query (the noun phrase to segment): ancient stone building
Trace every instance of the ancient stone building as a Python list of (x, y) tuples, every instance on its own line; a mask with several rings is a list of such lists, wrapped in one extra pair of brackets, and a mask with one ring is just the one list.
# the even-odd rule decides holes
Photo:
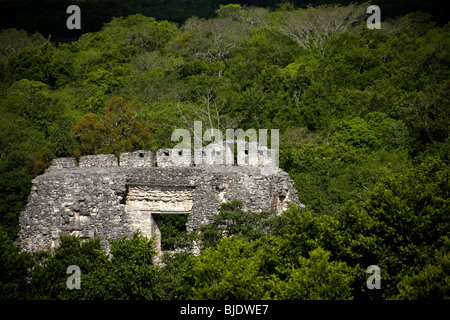
[[(221, 203), (236, 200), (243, 201), (245, 210), (256, 211), (274, 211), (281, 214), (291, 203), (299, 205), (296, 191), (288, 174), (275, 166), (262, 155), (268, 151), (262, 149), (257, 152), (258, 158), (231, 166), (229, 160), (220, 165), (206, 161), (200, 165), (194, 164), (190, 150), (162, 149), (155, 154), (150, 151), (139, 151), (121, 154), (119, 159), (113, 155), (99, 155), (81, 156), (78, 165), (75, 158), (63, 158), (55, 159), (45, 173), (35, 178), (25, 211), (21, 213), (19, 240), (25, 251), (49, 250), (59, 245), (60, 235), (77, 235), (82, 238), (93, 237), (100, 237), (103, 246), (108, 249), (109, 245), (107, 239), (116, 239), (125, 235), (131, 235), (138, 229), (146, 236), (154, 236), (158, 249), (160, 248), (159, 218), (161, 214), (189, 214), (186, 227), (189, 232), (195, 230), (200, 226), (211, 221), (218, 212)], [(172, 155), (175, 151), (181, 162), (174, 161)], [(215, 155), (226, 157), (226, 151)]]

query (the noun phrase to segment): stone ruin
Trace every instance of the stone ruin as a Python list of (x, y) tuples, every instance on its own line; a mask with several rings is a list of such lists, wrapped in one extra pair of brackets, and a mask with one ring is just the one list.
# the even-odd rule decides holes
[[(161, 251), (160, 214), (188, 214), (186, 229), (190, 232), (211, 221), (219, 211), (220, 204), (234, 200), (240, 200), (244, 203), (243, 209), (250, 211), (273, 211), (280, 214), (292, 204), (300, 205), (294, 185), (288, 174), (274, 165), (274, 161), (267, 157), (273, 150), (245, 143), (245, 154), (237, 154), (237, 165), (232, 161), (235, 157), (232, 142), (225, 142), (225, 147), (199, 150), (207, 160), (209, 150), (215, 155), (214, 161), (206, 161), (201, 164), (195, 164), (193, 155), (188, 149), (161, 149), (156, 154), (151, 151), (143, 150), (120, 154), (119, 160), (115, 155), (107, 154), (81, 156), (78, 164), (75, 158), (62, 158), (54, 159), (51, 166), (42, 175), (35, 177), (26, 208), (20, 215), (21, 230), (19, 234), (19, 241), (25, 251), (51, 250), (60, 244), (60, 235), (76, 235), (82, 238), (99, 237), (104, 248), (109, 251), (109, 243), (106, 239), (115, 239), (132, 234), (139, 229), (146, 237), (154, 237), (157, 251)], [(250, 157), (248, 150), (256, 146), (256, 157)], [(178, 158), (172, 157), (175, 151)]]

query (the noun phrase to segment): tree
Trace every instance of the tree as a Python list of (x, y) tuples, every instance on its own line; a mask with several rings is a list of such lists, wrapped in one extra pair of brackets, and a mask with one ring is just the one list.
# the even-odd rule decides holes
[(0, 49), (0, 62), (1, 62), (9, 58), (9, 57), (17, 55), (20, 51), (28, 47), (36, 47), (45, 42), (45, 38), (41, 34), (37, 33), (30, 35), (24, 31), (11, 28), (7, 29), (0, 30), (0, 43), (2, 43), (2, 47)]
[(102, 148), (104, 144), (103, 140), (105, 129), (103, 124), (100, 120), (97, 115), (91, 113), (84, 116), (79, 123), (74, 126), (71, 133), (71, 137), (73, 141), (78, 145), (74, 152), (75, 156), (79, 157), (82, 155), (94, 154), (98, 150)]
[(436, 264), (428, 265), (422, 270), (411, 276), (407, 276), (400, 281), (398, 285), (399, 293), (395, 298), (397, 299), (418, 300), (431, 299), (433, 300), (450, 299), (450, 258), (449, 254), (450, 250), (449, 246), (450, 242), (447, 237), (444, 241), (442, 248), (436, 251)]
[(18, 115), (23, 117), (28, 122), (28, 126), (36, 129), (41, 132), (47, 137), (49, 136), (49, 127), (61, 117), (62, 113), (61, 106), (56, 98), (52, 94), (52, 92), (48, 86), (42, 82), (25, 79), (20, 80), (15, 82), (8, 88), (7, 97), (3, 103), (5, 109)]
[(6, 70), (5, 80), (9, 83), (19, 80), (24, 79), (41, 82), (53, 87), (55, 86), (55, 81), (56, 81), (51, 62), (55, 49), (53, 45), (50, 41), (47, 41), (35, 47), (31, 46), (25, 48), (16, 55), (11, 56), (8, 60)]
[(61, 114), (57, 100), (52, 97), (51, 92), (46, 85), (40, 82), (23, 79), (16, 82), (3, 92), (3, 98), (0, 104), (0, 111), (2, 115), (0, 122), (0, 222), (12, 239), (16, 236), (19, 230), (19, 213), (24, 209), (31, 186), (31, 180), (38, 174), (42, 173), (49, 164), (53, 155), (51, 148), (53, 135), (50, 129), (54, 121), (58, 120)]
[(20, 247), (15, 244), (8, 236), (4, 229), (0, 224), (0, 299), (24, 299), (31, 298), (28, 294), (29, 289), (28, 270), (34, 265), (30, 255), (26, 253), (20, 252)]
[(115, 17), (103, 27), (102, 32), (111, 35), (114, 40), (119, 41), (126, 41), (140, 49), (146, 51), (152, 51), (161, 48), (173, 37), (177, 30), (176, 24), (166, 21), (157, 21), (151, 17), (146, 17), (140, 13), (126, 17)]
[(169, 214), (165, 215), (160, 215), (160, 219), (161, 245), (161, 250), (173, 250), (180, 246), (182, 247), (184, 240), (186, 237), (186, 223), (188, 218), (188, 214)]
[[(60, 246), (56, 248), (53, 253), (42, 251), (33, 254), (33, 259), (35, 263), (34, 267), (29, 274), (31, 281), (31, 289), (30, 296), (34, 299), (80, 299), (88, 297), (94, 297), (101, 298), (99, 291), (101, 287), (96, 288), (96, 284), (99, 284), (105, 278), (101, 275), (107, 273), (107, 268), (108, 259), (106, 253), (101, 249), (100, 240), (92, 238), (84, 240), (74, 236), (61, 236), (60, 241)], [(80, 269), (80, 290), (69, 290), (67, 287), (67, 280), (71, 274), (67, 274), (67, 268), (72, 265), (77, 265)]]
[[(266, 233), (253, 239), (243, 233), (228, 235), (220, 239), (216, 246), (208, 248), (202, 252), (194, 269), (195, 279), (194, 298), (201, 299), (352, 299), (353, 291), (352, 285), (359, 269), (348, 266), (344, 261), (333, 261), (339, 254), (340, 247), (344, 242), (340, 233), (337, 220), (324, 216), (314, 216), (309, 212), (305, 212), (293, 207), (274, 221), (279, 223), (272, 233)], [(330, 248), (333, 253), (326, 250), (321, 246)]]
[(338, 124), (336, 129), (331, 138), (337, 141), (341, 141), (353, 146), (365, 152), (373, 152), (381, 149), (388, 150), (388, 151), (406, 147), (408, 140), (408, 133), (404, 124), (399, 120), (395, 120), (382, 113), (374, 112), (375, 113), (370, 113), (363, 119), (358, 117), (347, 121), (343, 121)]
[[(153, 240), (145, 237), (136, 232), (129, 240), (124, 237), (116, 240), (111, 240), (111, 250), (109, 256), (103, 249), (98, 238), (81, 239), (75, 236), (60, 236), (61, 244), (51, 253), (42, 251), (33, 254), (34, 266), (28, 274), (31, 280), (30, 290), (25, 291), (32, 299), (154, 299), (159, 297), (156, 288), (157, 270), (153, 263), (156, 252), (153, 247)], [(80, 289), (70, 291), (67, 287), (67, 280), (70, 275), (65, 272), (70, 265), (77, 265), (80, 269)]]
[(147, 145), (151, 136), (148, 128), (142, 122), (135, 120), (137, 111), (141, 107), (138, 105), (135, 110), (131, 103), (120, 97), (114, 97), (107, 101), (101, 118), (93, 114), (85, 115), (81, 121), (73, 127), (71, 137), (77, 145), (73, 155), (78, 157), (82, 155), (106, 153), (111, 153), (118, 154), (122, 152), (127, 152), (140, 149)]
[[(293, 146), (282, 144), (280, 150), (280, 167), (287, 171), (294, 180), (300, 202), (305, 204), (307, 208), (319, 213), (339, 216), (343, 205), (346, 201), (364, 199), (367, 190), (370, 190), (381, 176), (385, 170), (401, 171), (408, 162), (407, 153), (402, 150), (388, 151), (381, 150), (370, 155), (360, 151), (363, 151), (351, 145), (334, 142), (316, 146), (309, 144), (297, 144)], [(372, 133), (365, 126), (364, 133), (369, 133), (368, 137), (372, 137)], [(357, 125), (356, 129), (362, 129)], [(361, 148), (366, 147), (362, 143)], [(358, 138), (362, 137), (358, 133)]]
[(264, 283), (264, 277), (260, 272), (261, 261), (260, 260), (261, 252), (258, 248), (257, 244), (245, 241), (242, 237), (234, 236), (235, 237), (221, 239), (217, 248), (208, 248), (203, 252), (194, 268), (195, 279), (194, 298), (199, 299), (214, 299), (218, 300), (231, 299), (243, 300), (256, 299), (263, 299), (267, 297), (267, 293)]
[(291, 300), (335, 300), (352, 299), (352, 293), (351, 284), (354, 277), (352, 273), (352, 269), (343, 262), (329, 261), (330, 253), (319, 247), (310, 252), (309, 258), (299, 257), (299, 267), (292, 269), (287, 277), (284, 281), (275, 280), (275, 285), (276, 299)]
[(186, 31), (187, 42), (183, 37), (178, 46), (190, 59), (201, 59), (210, 62), (222, 62), (226, 63), (236, 50), (238, 46), (248, 39), (250, 35), (249, 25), (235, 21), (240, 8), (226, 6), (219, 10), (224, 10), (223, 15), (218, 18), (202, 21), (196, 29)]
[(197, 262), (197, 258), (191, 252), (173, 253), (164, 252), (162, 259), (163, 267), (158, 268), (157, 279), (155, 283), (160, 299), (165, 300), (186, 300), (193, 299), (193, 290), (195, 283), (195, 276), (192, 271)]
[(302, 48), (308, 50), (318, 50), (322, 56), (326, 54), (326, 41), (332, 37), (343, 33), (353, 26), (361, 21), (365, 14), (365, 10), (366, 6), (350, 4), (349, 6), (329, 5), (324, 5), (316, 7), (309, 6), (307, 9), (301, 9), (293, 11), (286, 11), (281, 14), (278, 28), (279, 32), (292, 39)]
[(227, 5), (219, 5), (219, 9), (216, 10), (216, 15), (217, 13), (218, 17), (224, 18), (228, 17), (234, 20), (238, 20), (241, 15), (242, 15), (244, 11), (241, 6), (242, 5), (236, 4), (229, 4)]
[(111, 240), (111, 258), (109, 271), (105, 293), (115, 299), (127, 299), (135, 300), (139, 299), (152, 300), (158, 298), (158, 293), (156, 288), (157, 274), (157, 269), (153, 264), (153, 260), (156, 255), (156, 252), (153, 246), (153, 240), (147, 238), (136, 231), (129, 240), (125, 237), (115, 240)]
[(242, 210), (243, 202), (235, 200), (230, 202), (221, 204), (219, 214), (214, 217), (213, 221), (209, 224), (202, 226), (200, 230), (202, 245), (206, 248), (216, 246), (223, 237), (230, 237), (234, 235), (240, 235), (246, 240), (255, 240), (260, 238), (269, 234), (272, 227), (274, 215), (273, 212), (246, 212)]
[[(450, 221), (446, 213), (449, 209), (449, 167), (439, 159), (433, 158), (427, 158), (423, 163), (394, 174), (386, 174), (372, 189), (365, 200), (356, 205), (354, 201), (349, 201), (343, 209), (342, 219), (344, 228), (352, 237), (373, 239), (361, 254), (360, 263), (364, 261), (363, 265), (371, 265), (375, 261), (384, 272), (383, 281), (385, 288), (382, 294), (385, 299), (398, 294), (397, 285), (403, 280), (406, 286), (413, 278), (401, 280), (417, 273), (428, 265), (434, 265), (435, 261), (434, 254), (442, 245), (450, 231)], [(419, 282), (421, 277), (426, 281), (435, 271), (431, 269), (414, 278)], [(445, 271), (445, 262), (443, 267)]]

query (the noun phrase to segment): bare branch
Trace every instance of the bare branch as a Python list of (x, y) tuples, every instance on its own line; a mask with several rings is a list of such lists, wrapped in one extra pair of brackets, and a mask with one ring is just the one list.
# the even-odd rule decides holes
[(352, 4), (346, 7), (326, 5), (317, 7), (310, 7), (293, 11), (286, 12), (278, 27), (278, 31), (295, 41), (301, 47), (308, 50), (315, 49), (325, 55), (325, 42), (335, 34), (340, 34), (346, 31), (357, 22), (362, 21), (365, 14), (365, 7), (362, 5), (355, 6)]

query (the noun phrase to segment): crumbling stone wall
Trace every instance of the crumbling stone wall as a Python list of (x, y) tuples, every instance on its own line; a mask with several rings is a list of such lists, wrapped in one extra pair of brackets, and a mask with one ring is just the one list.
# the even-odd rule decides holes
[(113, 155), (81, 156), (78, 166), (74, 158), (55, 159), (45, 173), (35, 178), (25, 211), (21, 212), (19, 240), (25, 251), (50, 250), (59, 245), (60, 235), (76, 235), (82, 238), (100, 237), (103, 246), (108, 250), (109, 246), (107, 239), (116, 239), (125, 235), (131, 235), (138, 229), (147, 236), (155, 236), (158, 248), (160, 239), (158, 214), (188, 214), (187, 231), (194, 231), (202, 225), (211, 221), (218, 212), (221, 203), (240, 199), (244, 204), (244, 209), (254, 211), (274, 211), (280, 213), (287, 209), (290, 203), (299, 204), (293, 183), (286, 172), (272, 166), (250, 166), (208, 165), (196, 166), (190, 161), (187, 166), (178, 166), (171, 163), (167, 150), (159, 150), (157, 156), (151, 151), (138, 151), (120, 155), (120, 161)]
[(120, 166), (129, 167), (154, 167), (156, 163), (155, 155), (152, 151), (144, 150), (139, 150), (139, 151), (127, 153), (122, 153), (120, 156)]

